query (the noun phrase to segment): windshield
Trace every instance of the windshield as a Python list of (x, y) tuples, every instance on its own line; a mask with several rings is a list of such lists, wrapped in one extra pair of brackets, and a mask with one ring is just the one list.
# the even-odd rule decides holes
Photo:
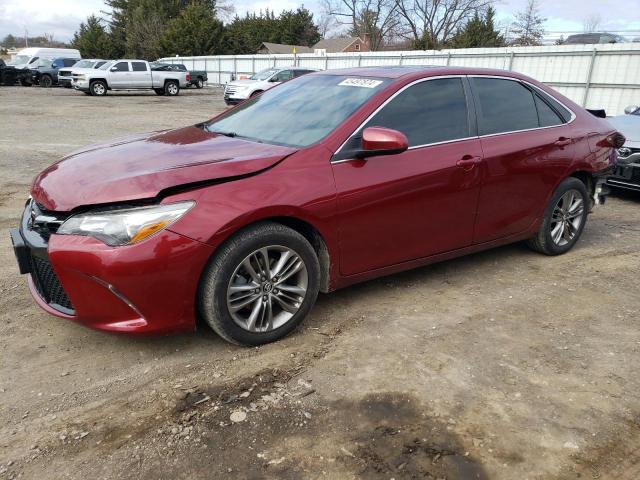
[(280, 70), (277, 69), (272, 68), (264, 70), (263, 70), (252, 75), (249, 79), (254, 80), (262, 80), (260, 81), (266, 80), (272, 76), (272, 75)]
[(261, 95), (245, 102), (222, 117), (207, 124), (205, 128), (209, 131), (234, 136), (242, 137), (257, 141), (290, 146), (305, 147), (317, 142), (333, 131), (357, 109), (388, 84), (389, 80), (328, 75), (311, 75), (303, 76), (266, 91)]
[(16, 55), (16, 56), (6, 64), (11, 65), (21, 65), (26, 64), (31, 57), (27, 55)]
[(111, 61), (107, 62), (98, 69), (100, 70), (106, 70), (112, 66), (115, 62), (114, 61)]

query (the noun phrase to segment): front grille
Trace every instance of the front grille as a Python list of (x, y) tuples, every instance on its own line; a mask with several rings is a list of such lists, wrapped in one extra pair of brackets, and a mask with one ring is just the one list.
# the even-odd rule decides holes
[(49, 211), (39, 204), (32, 200), (31, 204), (30, 219), (30, 223), (29, 225), (31, 229), (41, 234), (47, 240), (51, 234), (56, 233), (61, 224), (69, 217), (69, 213), (64, 213)]
[(618, 150), (618, 157), (623, 159), (640, 153), (640, 148), (636, 148), (624, 147), (624, 146), (619, 149)]
[(36, 289), (45, 302), (53, 307), (60, 306), (70, 311), (64, 313), (73, 313), (73, 306), (62, 286), (49, 261), (32, 255), (30, 260), (31, 266), (31, 273)]
[(63, 77), (67, 76), (71, 76), (71, 71), (60, 71), (59, 74), (59, 76), (63, 76)]
[(237, 87), (227, 85), (224, 91), (225, 96), (226, 95), (231, 95), (235, 93), (236, 93), (236, 91)]

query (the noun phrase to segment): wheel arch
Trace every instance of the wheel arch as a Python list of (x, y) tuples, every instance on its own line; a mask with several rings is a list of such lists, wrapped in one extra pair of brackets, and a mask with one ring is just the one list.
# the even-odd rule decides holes
[(221, 244), (227, 241), (241, 232), (258, 224), (267, 222), (278, 223), (292, 229), (303, 236), (309, 242), (316, 253), (319, 261), (321, 274), (320, 289), (321, 293), (327, 293), (332, 290), (331, 284), (332, 274), (332, 260), (337, 255), (332, 255), (327, 241), (319, 229), (311, 222), (298, 216), (287, 214), (289, 215), (275, 215), (255, 217), (250, 221), (226, 231), (226, 234)]
[(109, 84), (106, 78), (91, 78), (89, 82), (91, 86), (91, 84), (97, 81), (101, 81), (104, 82), (107, 88), (111, 88), (109, 86)]

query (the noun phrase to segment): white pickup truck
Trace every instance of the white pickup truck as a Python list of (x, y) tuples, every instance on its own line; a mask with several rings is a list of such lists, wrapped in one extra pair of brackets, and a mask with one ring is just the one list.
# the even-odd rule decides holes
[(189, 72), (179, 71), (153, 71), (148, 61), (122, 59), (109, 62), (95, 70), (74, 72), (72, 80), (72, 87), (89, 95), (100, 96), (106, 95), (108, 90), (146, 90), (153, 89), (156, 94), (174, 96), (179, 94), (180, 88), (186, 87), (190, 80)]

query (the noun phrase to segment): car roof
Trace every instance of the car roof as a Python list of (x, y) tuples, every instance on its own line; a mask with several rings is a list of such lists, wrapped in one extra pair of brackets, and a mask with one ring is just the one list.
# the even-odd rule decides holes
[(523, 79), (528, 78), (512, 71), (505, 70), (481, 68), (426, 65), (419, 65), (415, 66), (393, 66), (361, 67), (327, 70), (314, 73), (311, 75), (333, 75), (386, 78), (393, 79), (398, 79), (406, 77), (413, 77), (417, 78), (448, 75), (485, 75), (502, 76)]

